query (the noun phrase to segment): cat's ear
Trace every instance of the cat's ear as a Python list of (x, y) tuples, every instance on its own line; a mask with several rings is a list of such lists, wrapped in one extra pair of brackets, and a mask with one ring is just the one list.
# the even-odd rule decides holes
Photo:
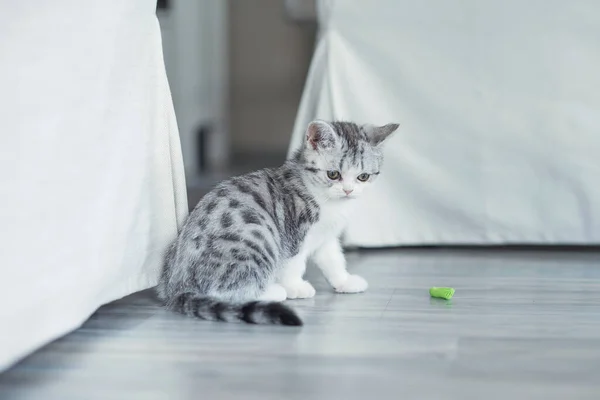
[(317, 150), (319, 148), (325, 149), (334, 147), (336, 140), (336, 134), (333, 128), (330, 124), (325, 121), (321, 120), (315, 120), (310, 123), (307, 128), (306, 137), (307, 143), (313, 150)]
[(367, 130), (370, 141), (374, 146), (377, 146), (384, 142), (390, 135), (398, 129), (399, 125), (395, 123), (391, 123), (383, 126), (369, 126)]

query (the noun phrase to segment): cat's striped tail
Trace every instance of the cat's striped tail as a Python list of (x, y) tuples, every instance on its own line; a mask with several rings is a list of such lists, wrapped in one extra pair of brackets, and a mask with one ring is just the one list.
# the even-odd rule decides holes
[(176, 312), (201, 319), (208, 320), (229, 322), (237, 320), (252, 324), (272, 324), (294, 326), (302, 326), (302, 321), (294, 310), (279, 302), (271, 302), (253, 301), (241, 304), (228, 303), (211, 297), (191, 292), (187, 292), (178, 295), (167, 304), (168, 308)]

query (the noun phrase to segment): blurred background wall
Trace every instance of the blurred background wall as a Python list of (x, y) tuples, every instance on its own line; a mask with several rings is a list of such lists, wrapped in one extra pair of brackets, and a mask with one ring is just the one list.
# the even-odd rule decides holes
[(230, 92), (231, 149), (234, 156), (242, 158), (264, 156), (279, 162), (289, 146), (290, 135), (313, 50), (315, 38), (315, 26), (297, 24), (287, 17), (281, 0), (228, 0), (229, 16)]
[(227, 176), (281, 163), (285, 158), (300, 98), (314, 47), (317, 28), (313, 1), (255, 0), (160, 0), (158, 4), (157, 14), (161, 25), (165, 62), (174, 101), (180, 132), (191, 207), (215, 183)]

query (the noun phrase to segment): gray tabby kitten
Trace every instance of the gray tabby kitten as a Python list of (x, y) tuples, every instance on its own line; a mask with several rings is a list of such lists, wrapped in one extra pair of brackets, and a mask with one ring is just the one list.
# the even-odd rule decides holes
[(294, 311), (280, 302), (286, 299), (309, 298), (316, 294), (313, 286), (302, 278), (309, 256), (319, 267), (336, 292), (355, 293), (367, 290), (367, 283), (363, 278), (348, 273), (339, 239), (347, 218), (351, 216), (353, 200), (379, 176), (383, 157), (382, 142), (399, 127), (396, 123), (379, 127), (343, 122), (327, 122), (318, 120), (309, 124), (304, 144), (291, 159), (278, 168), (262, 170), (224, 181), (202, 199), (189, 216), (176, 240), (168, 249), (158, 287), (159, 297), (174, 311), (203, 319), (224, 321), (241, 320), (250, 323), (266, 323), (288, 325), (303, 325)]

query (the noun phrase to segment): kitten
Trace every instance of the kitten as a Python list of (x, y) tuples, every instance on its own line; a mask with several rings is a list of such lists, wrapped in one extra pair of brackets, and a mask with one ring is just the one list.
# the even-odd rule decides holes
[(203, 198), (189, 216), (176, 240), (168, 249), (158, 287), (159, 296), (171, 310), (199, 318), (223, 321), (240, 320), (250, 323), (266, 323), (288, 325), (303, 325), (294, 311), (280, 302), (286, 299), (309, 298), (315, 295), (314, 287), (303, 279), (307, 259), (311, 257), (337, 292), (354, 293), (366, 291), (368, 284), (361, 276), (348, 274), (339, 238), (346, 220), (352, 217), (352, 203), (379, 175), (383, 157), (382, 142), (399, 127), (396, 123), (379, 127), (343, 122), (327, 122), (318, 120), (309, 124), (304, 144), (291, 159), (278, 168), (262, 170), (224, 181)]

